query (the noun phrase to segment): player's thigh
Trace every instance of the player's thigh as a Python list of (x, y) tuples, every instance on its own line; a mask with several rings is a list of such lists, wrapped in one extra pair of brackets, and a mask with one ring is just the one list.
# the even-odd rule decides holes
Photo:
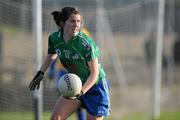
[(87, 119), (85, 120), (103, 120), (104, 116), (93, 116), (87, 112), (86, 115), (87, 115)]
[(70, 100), (65, 98), (61, 96), (57, 101), (53, 109), (52, 113), (51, 120), (57, 119), (58, 118), (65, 119), (78, 109), (80, 107), (81, 103), (80, 101), (76, 99), (77, 100)]

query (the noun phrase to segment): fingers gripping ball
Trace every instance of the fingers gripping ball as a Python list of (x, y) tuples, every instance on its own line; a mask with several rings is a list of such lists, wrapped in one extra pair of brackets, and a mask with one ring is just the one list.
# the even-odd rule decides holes
[(66, 73), (68, 74), (64, 74), (60, 79), (58, 83), (58, 89), (61, 94), (65, 97), (74, 97), (80, 94), (81, 94), (82, 84), (81, 79), (76, 74), (70, 73)]

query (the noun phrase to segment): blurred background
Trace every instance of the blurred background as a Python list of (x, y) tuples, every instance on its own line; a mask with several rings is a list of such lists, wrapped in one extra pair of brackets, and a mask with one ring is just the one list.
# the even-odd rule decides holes
[[(102, 62), (108, 78), (111, 84), (111, 103), (112, 111), (111, 116), (105, 119), (114, 120), (152, 120), (156, 110), (160, 111), (160, 120), (180, 120), (180, 47), (180, 0), (165, 0), (164, 8), (164, 14), (158, 14), (160, 1), (156, 0), (42, 0), (42, 58), (47, 53), (48, 35), (57, 29), (50, 12), (57, 10), (61, 10), (62, 7), (71, 5), (79, 7), (83, 16), (84, 26), (90, 32), (91, 36), (99, 46), (101, 50), (101, 62)], [(13, 119), (22, 120), (34, 120), (33, 96), (27, 87), (36, 72), (36, 56), (33, 24), (33, 7), (32, 0), (0, 0), (0, 120), (9, 120)], [(55, 87), (54, 82), (46, 76), (43, 85), (43, 112), (48, 115), (43, 118), (48, 120), (52, 109), (58, 97)], [(162, 52), (157, 48), (162, 45)], [(158, 98), (159, 102), (155, 100)], [(76, 120), (72, 118), (71, 120)]]

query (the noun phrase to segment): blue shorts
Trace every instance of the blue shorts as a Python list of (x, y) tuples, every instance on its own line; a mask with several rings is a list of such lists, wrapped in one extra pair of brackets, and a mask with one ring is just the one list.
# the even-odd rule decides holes
[(82, 96), (78, 99), (82, 102), (82, 108), (86, 109), (88, 113), (94, 116), (108, 116), (110, 111), (110, 106), (109, 89), (109, 82), (106, 80), (101, 80), (96, 84), (88, 91)]

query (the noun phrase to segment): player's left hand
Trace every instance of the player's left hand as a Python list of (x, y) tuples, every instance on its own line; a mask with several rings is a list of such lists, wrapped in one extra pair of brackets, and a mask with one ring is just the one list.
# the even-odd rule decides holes
[(62, 96), (67, 99), (74, 100), (79, 98), (83, 95), (84, 95), (83, 91), (81, 90), (80, 94), (78, 94), (72, 97), (68, 97)]

